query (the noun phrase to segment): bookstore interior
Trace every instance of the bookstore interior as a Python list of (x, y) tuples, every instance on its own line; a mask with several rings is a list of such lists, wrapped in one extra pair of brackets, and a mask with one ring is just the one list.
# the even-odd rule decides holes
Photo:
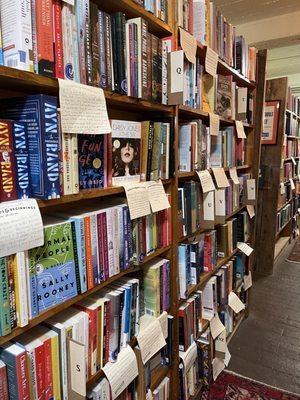
[[(290, 257), (295, 278), (300, 261), (299, 224), (300, 199), (300, 47), (292, 63), (288, 50), (300, 34), (300, 1), (140, 0), (0, 0), (0, 396), (0, 400), (139, 400), (300, 399), (300, 390), (276, 385), (276, 365), (272, 367), (273, 385), (262, 379), (252, 380), (233, 367), (239, 354), (236, 340), (252, 341), (246, 325), (256, 318), (256, 287), (267, 288), (277, 270), (276, 263)], [(288, 30), (291, 14), (295, 16), (295, 31)], [(300, 382), (300, 361), (299, 357), (294, 378)], [(270, 310), (276, 308), (269, 291)], [(286, 292), (289, 301), (297, 294)], [(300, 356), (299, 333), (297, 347)]]

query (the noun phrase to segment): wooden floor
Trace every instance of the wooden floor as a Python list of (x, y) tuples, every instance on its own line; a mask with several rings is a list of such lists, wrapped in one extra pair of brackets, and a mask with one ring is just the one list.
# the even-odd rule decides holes
[(228, 369), (247, 377), (300, 395), (300, 264), (290, 263), (285, 261), (292, 248), (291, 244), (279, 257), (274, 269), (274, 275), (256, 281), (251, 295), (251, 313), (249, 317), (242, 325), (230, 343), (229, 349), (232, 355), (231, 361)]

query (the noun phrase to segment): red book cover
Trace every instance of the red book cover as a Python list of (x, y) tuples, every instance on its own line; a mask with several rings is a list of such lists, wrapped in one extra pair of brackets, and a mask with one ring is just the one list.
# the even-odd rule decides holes
[(44, 344), (42, 343), (36, 347), (35, 350), (35, 365), (36, 371), (37, 389), (38, 399), (44, 399), (45, 391), (45, 361)]
[(92, 259), (92, 255), (91, 236), (90, 221), (90, 217), (86, 216), (87, 217), (84, 217), (85, 240), (86, 258), (86, 262), (87, 280), (88, 290), (92, 289), (94, 286), (93, 270)]
[(36, 25), (37, 39), (38, 61), (38, 73), (47, 76), (54, 76), (54, 63), (53, 40), (53, 7), (52, 0), (40, 0), (36, 2)]
[(8, 393), (7, 375), (6, 368), (5, 364), (0, 360), (0, 399), (5, 400), (9, 400)]
[(44, 343), (44, 366), (45, 386), (45, 400), (49, 400), (53, 399), (53, 389), (52, 368), (52, 363), (51, 342), (51, 338), (45, 337), (45, 339), (41, 339)]
[(54, 58), (55, 66), (54, 64), (55, 77), (58, 78), (64, 79), (64, 72), (63, 53), (62, 22), (61, 11), (62, 7), (61, 0), (53, 0), (53, 34), (54, 54)]
[(212, 251), (211, 246), (212, 246), (211, 242), (211, 238), (210, 234), (206, 234), (205, 236), (204, 243), (204, 270), (205, 272), (209, 272), (212, 271), (211, 254)]
[(16, 178), (15, 171), (15, 162), (13, 152), (12, 130), (12, 126), (10, 122), (1, 120), (0, 123), (0, 179), (1, 183), (0, 190), (0, 201), (4, 201), (15, 200), (17, 199)]
[(18, 398), (22, 400), (29, 400), (30, 398), (29, 381), (28, 377), (27, 362), (27, 355), (25, 351), (23, 351), (25, 352), (16, 356), (16, 374), (17, 388), (17, 392), (19, 396)]
[(189, 0), (189, 5), (188, 3), (189, 8), (188, 25), (188, 30), (191, 35), (193, 35), (194, 17), (194, 12), (193, 0)]

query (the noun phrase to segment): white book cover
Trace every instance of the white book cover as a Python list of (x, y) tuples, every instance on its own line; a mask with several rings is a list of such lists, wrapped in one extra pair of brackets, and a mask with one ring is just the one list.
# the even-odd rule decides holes
[(187, 172), (191, 171), (191, 125), (189, 124), (184, 124), (186, 125), (181, 125), (179, 128), (179, 171), (183, 172)]
[(16, 254), (16, 267), (14, 271), (14, 278), (16, 289), (18, 293), (17, 314), (18, 327), (23, 327), (27, 325), (29, 321), (29, 307), (27, 287), (27, 273), (29, 276), (29, 269), (27, 269), (26, 256), (28, 259), (28, 251), (24, 252), (20, 252)]
[(78, 154), (78, 142), (77, 135), (75, 134), (71, 134), (71, 160), (72, 180), (72, 193), (74, 194), (78, 194), (79, 192), (79, 175)]
[(203, 215), (204, 221), (214, 221), (215, 212), (214, 195), (214, 191), (211, 191), (204, 194), (203, 195)]
[(62, 133), (61, 138), (62, 143), (63, 165), (63, 191), (64, 195), (69, 195), (73, 194), (73, 176), (72, 153), (72, 134), (66, 133)]

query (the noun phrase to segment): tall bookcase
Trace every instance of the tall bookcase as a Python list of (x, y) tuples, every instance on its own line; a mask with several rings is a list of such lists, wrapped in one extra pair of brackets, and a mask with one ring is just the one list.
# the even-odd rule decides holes
[[(143, 268), (144, 264), (158, 256), (163, 256), (171, 261), (171, 301), (170, 314), (174, 316), (174, 323), (173, 364), (171, 368), (160, 366), (151, 379), (151, 385), (155, 388), (166, 375), (171, 377), (171, 399), (179, 399), (179, 387), (178, 372), (179, 368), (178, 310), (180, 306), (178, 280), (178, 246), (182, 241), (187, 240), (205, 231), (202, 229), (184, 237), (179, 237), (177, 224), (178, 216), (178, 185), (185, 180), (198, 180), (197, 172), (178, 173), (178, 149), (179, 123), (183, 121), (202, 120), (209, 124), (209, 114), (201, 110), (193, 109), (183, 105), (175, 106), (167, 106), (106, 91), (105, 92), (109, 118), (139, 121), (149, 118), (169, 120), (173, 122), (174, 130), (174, 140), (171, 155), (175, 161), (175, 175), (169, 179), (162, 182), (167, 192), (171, 194), (172, 202), (172, 244), (156, 251), (144, 259), (142, 264), (130, 268), (110, 278), (105, 282), (82, 294), (41, 314), (35, 318), (24, 328), (17, 328), (10, 334), (4, 337), (0, 337), (0, 345), (5, 343), (69, 307), (73, 304), (110, 284), (123, 276)], [(254, 125), (244, 123), (244, 128), (247, 136), (245, 164), (237, 168), (239, 172), (247, 172), (257, 179), (259, 170), (260, 145), (259, 136), (261, 131), (262, 115), (263, 93), (255, 82), (250, 81), (228, 65), (223, 61), (219, 59), (217, 73), (224, 75), (229, 75), (240, 87), (246, 87), (252, 92), (254, 100)], [(58, 96), (58, 80), (6, 67), (0, 67), (1, 98), (5, 98), (36, 93), (43, 93)], [(137, 17), (143, 17), (148, 23), (149, 31), (159, 37), (173, 35), (178, 42), (178, 28), (174, 14), (176, 7), (176, 0), (169, 1), (169, 25), (163, 22), (132, 0), (110, 0), (108, 1), (96, 1), (103, 10), (108, 12), (123, 11), (128, 18)], [(62, 210), (80, 206), (96, 200), (103, 203), (109, 198), (124, 195), (124, 189), (120, 187), (111, 187), (103, 189), (82, 191), (77, 195), (68, 195), (56, 200), (38, 201), (42, 214), (54, 210)], [(212, 272), (202, 274), (199, 283), (189, 290), (190, 296), (197, 290), (203, 288), (210, 278), (214, 274), (236, 254), (236, 249), (228, 257), (218, 259), (216, 266)], [(265, 62), (265, 52), (258, 52), (258, 85), (264, 85)], [(102, 370), (86, 382), (88, 389), (99, 380), (103, 374)], [(197, 52), (203, 63), (207, 49), (197, 42)], [(248, 312), (248, 308), (239, 318), (228, 340), (228, 342)], [(235, 121), (228, 119), (220, 118), (220, 127), (233, 126)], [(280, 150), (278, 146), (278, 158), (275, 164), (277, 173), (276, 178), (279, 182)], [(226, 217), (228, 219), (247, 207), (244, 205)], [(273, 194), (268, 191), (268, 200), (261, 202), (267, 205)], [(275, 225), (272, 221), (271, 228), (275, 237)], [(130, 345), (135, 346), (137, 340), (133, 340)], [(252, 220), (252, 232), (254, 232), (254, 220)], [(201, 390), (199, 386), (195, 399)], [(263, 164), (267, 162), (267, 158), (263, 158)], [(224, 169), (229, 175), (229, 169)], [(208, 327), (208, 321), (204, 327)], [(268, 237), (269, 232), (264, 235)], [(256, 253), (260, 254), (257, 248)]]
[[(264, 275), (272, 274), (274, 261), (286, 246), (297, 233), (298, 187), (297, 181), (298, 177), (299, 151), (298, 153), (299, 133), (299, 118), (298, 114), (289, 109), (289, 95), (288, 78), (285, 77), (267, 80), (266, 85), (265, 102), (279, 102), (279, 111), (276, 143), (272, 144), (262, 144), (261, 151), (261, 171), (262, 175), (259, 189), (258, 202), (258, 223), (259, 228), (256, 233), (256, 258), (257, 274)], [(264, 248), (257, 244), (267, 242), (269, 245)]]

